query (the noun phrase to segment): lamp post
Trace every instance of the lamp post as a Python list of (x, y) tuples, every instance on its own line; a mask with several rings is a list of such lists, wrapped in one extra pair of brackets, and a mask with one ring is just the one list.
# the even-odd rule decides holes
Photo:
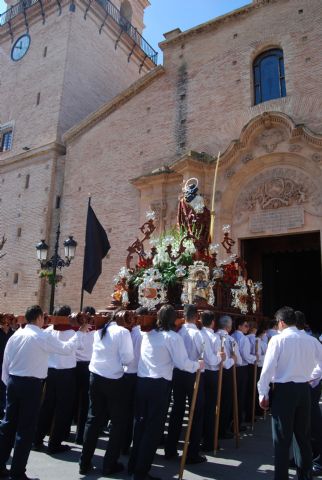
[(37, 257), (43, 270), (51, 270), (52, 272), (51, 290), (50, 301), (49, 314), (53, 313), (55, 295), (56, 279), (57, 275), (56, 274), (58, 268), (60, 270), (64, 267), (68, 267), (75, 255), (77, 243), (73, 238), (73, 236), (70, 236), (63, 242), (64, 248), (65, 261), (58, 253), (59, 248), (60, 228), (60, 224), (58, 224), (56, 235), (56, 239), (53, 256), (48, 260), (47, 259), (48, 252), (49, 248), (44, 239), (43, 239), (36, 245)]

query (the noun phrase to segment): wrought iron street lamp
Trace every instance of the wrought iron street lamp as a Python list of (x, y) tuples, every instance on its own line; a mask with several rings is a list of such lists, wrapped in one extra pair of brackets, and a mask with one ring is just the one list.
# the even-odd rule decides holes
[(57, 269), (61, 270), (64, 267), (68, 267), (73, 259), (74, 258), (77, 245), (77, 243), (74, 239), (73, 236), (69, 236), (63, 243), (64, 247), (64, 251), (65, 259), (61, 258), (58, 253), (59, 247), (60, 229), (60, 225), (59, 223), (56, 233), (56, 239), (53, 256), (47, 260), (48, 252), (49, 248), (44, 239), (41, 240), (36, 246), (37, 258), (40, 263), (42, 269), (48, 271), (52, 271), (51, 280), (51, 290), (50, 301), (49, 314), (53, 314), (55, 295), (55, 290), (57, 278)]

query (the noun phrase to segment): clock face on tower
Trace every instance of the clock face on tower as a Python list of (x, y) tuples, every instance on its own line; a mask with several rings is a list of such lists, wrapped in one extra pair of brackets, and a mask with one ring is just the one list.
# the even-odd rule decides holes
[(29, 48), (31, 39), (30, 38), (29, 34), (25, 34), (23, 35), (17, 39), (12, 48), (11, 53), (11, 57), (13, 61), (18, 61), (24, 57), (27, 52)]

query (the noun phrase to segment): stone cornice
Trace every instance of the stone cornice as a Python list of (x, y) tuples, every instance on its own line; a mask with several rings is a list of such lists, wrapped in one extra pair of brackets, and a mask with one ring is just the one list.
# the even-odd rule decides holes
[(313, 146), (318, 148), (322, 148), (322, 135), (313, 132), (304, 125), (296, 125), (290, 117), (284, 113), (271, 111), (272, 112), (266, 112), (251, 119), (242, 129), (239, 139), (233, 140), (221, 156), (221, 165), (229, 163), (242, 151), (247, 149), (251, 139), (258, 131), (275, 127), (281, 127), (288, 132), (289, 137), (288, 142), (293, 143), (302, 139)]
[(170, 168), (176, 172), (180, 173), (186, 170), (191, 168), (195, 168), (203, 170), (205, 165), (209, 165), (214, 162), (214, 158), (208, 154), (204, 152), (189, 151), (180, 158), (171, 164)]
[(0, 155), (0, 173), (4, 172), (25, 164), (34, 163), (39, 158), (49, 153), (56, 153), (59, 155), (65, 155), (66, 149), (63, 145), (56, 142), (52, 142), (43, 146), (12, 156), (2, 160)]
[(280, 0), (259, 0), (255, 3), (250, 3), (240, 8), (204, 23), (185, 31), (180, 33), (176, 36), (165, 40), (159, 43), (159, 46), (162, 50), (167, 47), (171, 45), (171, 46), (179, 42), (186, 41), (190, 37), (213, 30), (219, 27), (223, 24), (227, 22), (232, 21), (237, 18), (247, 14), (250, 12), (262, 7), (269, 3), (274, 3)]
[(91, 128), (100, 121), (107, 117), (147, 87), (151, 83), (165, 72), (164, 67), (160, 65), (156, 67), (150, 72), (132, 84), (124, 91), (109, 102), (103, 105), (97, 110), (88, 116), (83, 120), (67, 131), (63, 136), (63, 141), (67, 144), (73, 141), (81, 134)]

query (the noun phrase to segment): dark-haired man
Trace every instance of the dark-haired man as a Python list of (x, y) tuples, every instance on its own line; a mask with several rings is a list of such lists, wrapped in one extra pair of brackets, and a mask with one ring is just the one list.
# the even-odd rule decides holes
[[(168, 434), (165, 445), (165, 457), (169, 459), (177, 456), (177, 446), (181, 431), (186, 405), (187, 397), (190, 407), (194, 388), (196, 374), (185, 371), (175, 368), (173, 374), (173, 404), (169, 423)], [(178, 333), (182, 337), (190, 360), (197, 361), (203, 355), (205, 363), (214, 366), (218, 364), (218, 358), (213, 352), (209, 341), (206, 340), (198, 329), (196, 323), (198, 319), (198, 311), (196, 306), (192, 304), (187, 304), (184, 308), (185, 323)], [(206, 457), (200, 454), (200, 444), (202, 435), (203, 423), (204, 387), (204, 376), (202, 372), (200, 377), (200, 381), (198, 393), (192, 425), (190, 440), (187, 457), (187, 464), (195, 464), (207, 461)]]
[(2, 419), (4, 415), (6, 399), (6, 388), (5, 384), (1, 381), (3, 357), (6, 345), (9, 339), (13, 334), (14, 332), (8, 323), (4, 323), (0, 325), (0, 419)]
[[(72, 351), (67, 355), (62, 355), (58, 353), (51, 353), (48, 360), (48, 376), (46, 382), (45, 394), (43, 398), (39, 416), (39, 420), (35, 436), (34, 449), (40, 451), (43, 447), (43, 439), (49, 432), (48, 451), (52, 454), (58, 454), (70, 449), (70, 446), (61, 443), (68, 436), (72, 419), (75, 396), (76, 384), (76, 351)], [(47, 328), (47, 332), (60, 341), (67, 341), (74, 336), (74, 331), (71, 325), (64, 330), (57, 330), (52, 326)], [(54, 309), (54, 315), (67, 317), (71, 314), (71, 310), (68, 304)]]
[(311, 479), (312, 458), (310, 440), (310, 388), (309, 383), (314, 367), (322, 365), (322, 347), (316, 339), (299, 331), (296, 327), (296, 317), (293, 309), (289, 307), (283, 307), (276, 312), (276, 319), (281, 333), (270, 340), (264, 362), (258, 386), (260, 404), (263, 409), (268, 409), (268, 402), (269, 384), (274, 381), (274, 388), (272, 398), (272, 428), (275, 457), (275, 480), (288, 480), (289, 450), (294, 435), (296, 440), (293, 444), (297, 472), (299, 480), (307, 480)]
[(215, 414), (217, 397), (218, 377), (219, 364), (226, 359), (226, 354), (221, 352), (221, 344), (219, 335), (214, 333), (215, 317), (214, 313), (210, 311), (205, 311), (201, 313), (201, 322), (203, 326), (201, 333), (210, 343), (213, 352), (217, 357), (217, 365), (209, 365), (205, 360), (204, 389), (204, 394), (205, 398), (204, 405), (203, 440), (203, 444), (202, 449), (204, 452), (213, 451), (214, 445), (214, 436)]
[(236, 368), (237, 378), (238, 404), (238, 411), (239, 427), (240, 431), (246, 430), (245, 426), (242, 426), (244, 419), (246, 404), (246, 395), (248, 383), (249, 371), (249, 365), (253, 365), (256, 360), (256, 356), (251, 354), (251, 345), (247, 335), (249, 328), (249, 326), (245, 318), (242, 317), (237, 319), (236, 324), (236, 329), (232, 335), (238, 345), (242, 363)]
[(79, 334), (74, 335), (68, 342), (61, 342), (47, 332), (42, 329), (44, 322), (42, 309), (37, 305), (27, 308), (25, 316), (27, 321), (25, 328), (18, 329), (7, 343), (4, 355), (2, 378), (7, 387), (7, 401), (5, 417), (0, 425), (0, 476), (4, 477), (9, 473), (6, 469), (6, 465), (13, 447), (14, 451), (11, 465), (10, 478), (14, 480), (28, 480), (25, 471), (34, 435), (39, 410), (43, 380), (47, 377), (48, 363), (48, 355), (53, 352), (68, 355), (80, 346)]

